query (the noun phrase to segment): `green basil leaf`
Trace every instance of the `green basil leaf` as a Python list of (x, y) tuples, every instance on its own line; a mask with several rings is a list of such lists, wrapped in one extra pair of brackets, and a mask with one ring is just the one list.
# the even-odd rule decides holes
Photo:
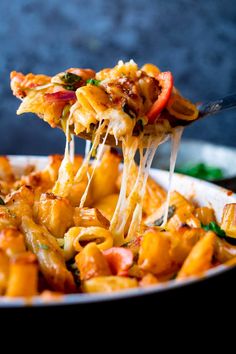
[(99, 85), (101, 81), (96, 79), (91, 78), (93, 79), (89, 79), (85, 82), (88, 84), (94, 85), (95, 86), (99, 86)]
[[(153, 226), (161, 226), (163, 224), (164, 218), (164, 213), (160, 218), (156, 220), (152, 223), (151, 222), (148, 226), (152, 227)], [(169, 206), (168, 211), (167, 220), (168, 220), (174, 215), (176, 208), (174, 205), (173, 206)]]
[(207, 231), (212, 231), (218, 236), (222, 238), (225, 238), (227, 236), (224, 230), (221, 229), (219, 225), (215, 222), (211, 222), (207, 225), (203, 225), (202, 223), (202, 228)]
[(64, 74), (60, 77), (61, 79), (64, 83), (69, 85), (69, 86), (79, 82), (80, 80), (81, 82), (81, 78), (80, 76), (69, 72), (65, 72), (65, 74)]

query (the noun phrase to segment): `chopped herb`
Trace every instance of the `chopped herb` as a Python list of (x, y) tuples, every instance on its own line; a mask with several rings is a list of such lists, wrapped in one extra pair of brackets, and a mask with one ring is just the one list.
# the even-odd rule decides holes
[(0, 197), (0, 205), (5, 205), (5, 204), (4, 200)]
[[(163, 223), (164, 219), (164, 215), (162, 215), (159, 219), (156, 220), (151, 224), (147, 226), (161, 226)], [(167, 220), (168, 220), (174, 215), (176, 208), (174, 205), (173, 206), (169, 206), (168, 211)]]
[(45, 244), (40, 244), (39, 247), (40, 249), (49, 250), (49, 246)]
[(72, 73), (67, 72), (60, 77), (62, 81), (66, 84), (73, 85), (78, 82), (81, 81), (81, 77), (77, 75)]
[(67, 90), (74, 91), (79, 87), (80, 81), (83, 79), (80, 76), (72, 73), (67, 72), (60, 77), (60, 78), (63, 82), (65, 84), (64, 88)]
[(64, 86), (65, 89), (71, 91), (75, 91), (76, 90), (75, 86), (71, 85), (68, 85)]
[(79, 287), (81, 284), (80, 276), (80, 272), (75, 262), (71, 260), (72, 261), (67, 262), (67, 266), (68, 268), (71, 272), (75, 281), (76, 285)]
[(219, 237), (226, 240), (229, 243), (235, 245), (236, 243), (236, 239), (231, 237), (227, 235), (223, 229), (215, 222), (211, 222), (207, 225), (201, 224), (201, 226), (204, 230), (208, 231), (212, 231)]
[(176, 172), (194, 177), (205, 180), (215, 180), (220, 179), (224, 177), (223, 171), (220, 168), (212, 166), (209, 166), (203, 163), (199, 163), (195, 165), (193, 165), (187, 164), (180, 167), (181, 168), (176, 169)]
[(122, 107), (123, 111), (130, 116), (130, 118), (134, 119), (135, 117), (136, 119), (136, 115), (131, 109), (127, 103), (124, 103)]
[(88, 79), (86, 82), (86, 83), (91, 85), (98, 86), (100, 85), (101, 80), (93, 79)]
[(225, 238), (227, 236), (224, 230), (221, 229), (219, 225), (215, 222), (211, 222), (207, 225), (203, 225), (202, 223), (202, 228), (207, 231), (212, 231), (217, 235), (222, 238)]

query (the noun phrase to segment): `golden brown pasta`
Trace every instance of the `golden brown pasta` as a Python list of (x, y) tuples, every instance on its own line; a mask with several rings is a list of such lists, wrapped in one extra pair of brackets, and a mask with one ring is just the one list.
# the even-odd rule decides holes
[(223, 263), (227, 262), (236, 257), (236, 246), (234, 245), (229, 244), (226, 240), (220, 238), (216, 238), (216, 242), (215, 247), (214, 256), (218, 262)]
[(67, 270), (65, 262), (61, 251), (57, 245), (56, 247), (56, 243), (52, 242), (53, 236), (50, 238), (48, 237), (48, 233), (40, 226), (34, 223), (33, 220), (27, 217), (22, 217), (22, 229), (26, 237), (26, 242), (28, 247), (37, 257), (39, 264), (40, 271), (42, 272), (50, 288), (57, 291), (61, 291), (66, 293), (71, 292), (75, 290), (75, 284), (71, 273)]
[(80, 272), (80, 278), (83, 282), (83, 280), (87, 280), (94, 277), (103, 276), (107, 276), (111, 275), (111, 271), (109, 267), (108, 263), (106, 259), (95, 243), (91, 242), (78, 254), (76, 255), (75, 260), (78, 268)]
[(7, 288), (6, 295), (10, 297), (20, 297), (22, 296), (26, 297), (33, 296), (37, 294), (38, 280), (38, 272), (37, 259), (35, 255), (30, 252), (24, 252), (12, 258), (10, 263), (9, 278)]
[(176, 265), (181, 266), (197, 242), (205, 235), (205, 231), (204, 230), (200, 228), (196, 228), (182, 227), (182, 228), (175, 232), (170, 234), (171, 243), (170, 254), (171, 258)]
[(103, 198), (102, 198), (94, 204), (94, 207), (101, 211), (101, 212), (109, 221), (111, 220), (115, 210), (117, 203), (119, 195), (117, 194), (111, 194), (107, 196)]
[(114, 291), (118, 291), (137, 287), (138, 283), (136, 279), (134, 278), (129, 278), (117, 276), (103, 276), (99, 277), (95, 277), (90, 279), (83, 282), (82, 287), (83, 291), (87, 293), (97, 293), (95, 292), (109, 293)]
[(92, 242), (96, 243), (99, 249), (104, 250), (111, 248), (113, 244), (113, 240), (112, 233), (108, 230), (101, 227), (95, 226), (85, 228), (81, 227), (74, 227), (73, 229), (73, 233), (76, 234), (75, 239), (74, 237), (73, 245), (76, 251), (78, 252), (82, 251), (84, 242), (85, 243)]
[(16, 216), (16, 215), (5, 206), (0, 205), (0, 230), (2, 230), (9, 227), (16, 227), (18, 223)]
[(210, 222), (214, 222), (216, 221), (215, 214), (213, 209), (208, 207), (198, 207), (200, 208), (196, 208), (195, 213), (194, 211), (195, 216), (199, 219), (200, 223), (204, 225), (208, 225)]
[(211, 265), (211, 262), (214, 250), (216, 236), (213, 232), (209, 231), (202, 239), (197, 242), (189, 254), (184, 263), (181, 269), (178, 274), (177, 279), (182, 279), (191, 276), (202, 275), (205, 271), (209, 269)]
[(5, 290), (6, 290), (8, 284), (9, 272), (9, 258), (4, 251), (0, 249), (0, 296), (5, 294)]
[(10, 227), (3, 229), (0, 233), (0, 249), (4, 250), (9, 257), (10, 257), (18, 253), (21, 253), (26, 251), (25, 241), (24, 240), (24, 236), (20, 231), (15, 228), (11, 227)]
[(14, 182), (15, 179), (13, 171), (10, 163), (8, 158), (5, 156), (0, 156), (0, 180), (4, 181), (9, 183)]
[(233, 204), (229, 204), (225, 205), (223, 212), (223, 214), (221, 224), (221, 228), (225, 231), (227, 235), (231, 237), (236, 238), (236, 203), (231, 203)]
[(37, 212), (36, 219), (42, 224), (47, 227), (47, 228), (52, 235), (58, 238), (63, 237), (65, 233), (69, 228), (69, 227), (73, 225), (73, 217), (74, 209), (68, 200), (62, 197), (58, 197), (51, 193), (46, 193), (41, 195), (40, 199), (37, 206)]
[(116, 153), (107, 150), (103, 156), (100, 165), (96, 168), (91, 184), (93, 202), (97, 203), (96, 202), (109, 195), (113, 194), (117, 191), (116, 187), (116, 183), (119, 171), (119, 165), (121, 160), (120, 156)]
[(147, 273), (146, 276), (145, 274), (139, 284), (140, 286), (145, 288), (146, 287), (147, 287), (158, 284), (159, 282), (156, 276), (155, 276), (151, 273)]
[(158, 232), (154, 230), (148, 230), (144, 235), (141, 244), (139, 254), (139, 266), (144, 270), (152, 273), (156, 275), (166, 272), (170, 271), (172, 265), (172, 261), (170, 255), (170, 241), (167, 235), (163, 232)]
[(16, 218), (16, 223), (20, 224), (22, 216), (22, 215), (31, 217), (33, 213), (34, 198), (34, 194), (31, 187), (27, 186), (22, 186), (20, 189), (15, 192), (12, 193), (6, 200), (6, 204), (7, 210), (9, 210), (12, 215)]
[(97, 226), (102, 227), (108, 229), (110, 225), (110, 223), (108, 219), (96, 208), (88, 208), (84, 207), (86, 208), (75, 208), (74, 217), (73, 215), (74, 224), (77, 226), (84, 227)]

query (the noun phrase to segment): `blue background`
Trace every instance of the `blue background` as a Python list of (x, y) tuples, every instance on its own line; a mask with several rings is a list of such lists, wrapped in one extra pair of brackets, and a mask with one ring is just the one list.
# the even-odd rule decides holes
[[(30, 115), (16, 116), (15, 112), (19, 101), (11, 95), (9, 87), (9, 74), (11, 70), (26, 72), (54, 74), (70, 67), (91, 67), (97, 70), (103, 67), (115, 65), (118, 59), (126, 60), (132, 58), (140, 64), (147, 62), (154, 62), (163, 70), (171, 70), (175, 76), (175, 84), (186, 96), (195, 101), (205, 100), (236, 91), (236, 0), (158, 0), (154, 1), (150, 0), (50, 0), (46, 1), (0, 0), (0, 20), (0, 73), (1, 77), (0, 92), (0, 154), (49, 154), (63, 151), (64, 135), (56, 129), (53, 130), (43, 122)], [(207, 120), (199, 122), (186, 129), (184, 137), (193, 137), (228, 145), (236, 146), (236, 132), (235, 127), (236, 111), (230, 111)], [(81, 153), (83, 142), (77, 142), (78, 149)]]

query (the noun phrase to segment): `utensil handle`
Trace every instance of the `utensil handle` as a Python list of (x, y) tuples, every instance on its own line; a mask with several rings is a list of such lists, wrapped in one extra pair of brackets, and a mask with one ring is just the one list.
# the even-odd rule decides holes
[(205, 103), (201, 103), (198, 107), (199, 111), (199, 118), (202, 117), (206, 116), (210, 114), (214, 114), (220, 111), (235, 107), (236, 107), (236, 94), (233, 94), (226, 96), (223, 98)]

